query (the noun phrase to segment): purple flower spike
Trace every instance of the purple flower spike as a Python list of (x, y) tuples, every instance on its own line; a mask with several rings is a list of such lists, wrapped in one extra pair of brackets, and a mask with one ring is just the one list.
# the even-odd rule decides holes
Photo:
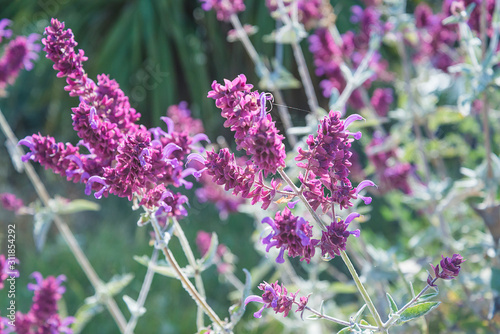
[(303, 311), (306, 306), (309, 297), (301, 297), (299, 302), (295, 301), (298, 292), (288, 294), (288, 290), (282, 285), (284, 284), (279, 285), (277, 280), (275, 283), (270, 284), (264, 281), (263, 283), (259, 284), (258, 288), (263, 292), (262, 296), (252, 295), (246, 298), (244, 303), (245, 307), (249, 302), (257, 302), (263, 304), (262, 308), (258, 311), (254, 313), (254, 317), (261, 318), (263, 310), (267, 308), (272, 308), (277, 313), (283, 313), (284, 317), (288, 315), (292, 308), (293, 304), (297, 304), (298, 308), (295, 312)]
[(279, 248), (280, 252), (276, 262), (279, 263), (284, 263), (284, 251), (288, 250), (288, 256), (293, 257), (299, 256), (308, 263), (313, 255), (315, 247), (319, 242), (319, 240), (312, 239), (312, 227), (306, 220), (301, 217), (297, 217), (293, 216), (288, 208), (286, 208), (281, 212), (277, 211), (274, 220), (268, 217), (262, 220), (262, 223), (266, 223), (270, 225), (273, 230), (267, 237), (262, 240), (263, 244), (267, 244), (266, 251), (267, 252), (273, 247)]
[(346, 219), (345, 221), (338, 218), (327, 227), (327, 231), (323, 231), (320, 245), (321, 251), (323, 256), (328, 256), (332, 258), (340, 255), (340, 251), (345, 251), (347, 239), (350, 235), (354, 235), (359, 238), (360, 232), (359, 230), (351, 231), (347, 231), (347, 227), (352, 220), (360, 216), (358, 213), (351, 213)]
[[(429, 275), (427, 281), (430, 286), (437, 286), (433, 282), (439, 278), (447, 280), (453, 279), (459, 275), (462, 263), (466, 261), (463, 258), (460, 254), (453, 254), (452, 258), (442, 256), (442, 259), (436, 267), (431, 264), (435, 275), (434, 280), (430, 274)], [(439, 269), (441, 264), (441, 270)]]

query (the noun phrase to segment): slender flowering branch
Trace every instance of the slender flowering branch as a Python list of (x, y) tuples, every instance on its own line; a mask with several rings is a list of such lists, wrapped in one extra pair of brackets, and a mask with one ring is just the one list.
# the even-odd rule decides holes
[(194, 299), (198, 306), (202, 308), (207, 316), (222, 330), (226, 329), (222, 321), (199, 293), (188, 278), (184, 273), (173, 255), (168, 247), (166, 242), (161, 234), (161, 229), (155, 216), (151, 214), (151, 219), (152, 225), (155, 233), (156, 245), (160, 249), (161, 249), (167, 261), (174, 270), (177, 276), (181, 282), (183, 287), (190, 295)]

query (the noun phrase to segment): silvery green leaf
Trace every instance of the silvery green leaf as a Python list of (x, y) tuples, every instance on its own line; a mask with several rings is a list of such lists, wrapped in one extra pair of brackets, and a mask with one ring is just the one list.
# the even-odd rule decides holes
[(146, 311), (146, 310), (142, 305), (140, 308), (136, 301), (127, 295), (125, 295), (124, 294), (123, 299), (127, 306), (131, 314), (139, 317), (143, 315)]
[[(157, 273), (167, 277), (176, 278), (177, 280), (178, 276), (175, 270), (171, 267), (166, 265), (154, 264), (155, 265), (151, 265), (152, 270)], [(132, 257), (136, 260), (136, 261), (145, 266), (148, 267), (150, 262), (150, 258), (145, 255), (141, 257), (137, 256)]]
[(438, 295), (438, 292), (434, 292), (430, 293), (420, 296), (418, 300), (419, 301), (421, 302), (426, 301), (435, 297)]
[(299, 23), (295, 24), (286, 24), (277, 29), (270, 34), (263, 37), (263, 41), (266, 42), (285, 44), (299, 43), (303, 38), (307, 37), (307, 33), (304, 28), (302, 24)]
[(397, 313), (398, 309), (397, 305), (394, 300), (392, 296), (388, 293), (386, 293), (386, 295), (391, 311), (392, 314)]
[(340, 95), (340, 94), (338, 90), (339, 89), (333, 88), (331, 92), (331, 94), (329, 100), (329, 108), (332, 109), (332, 105), (333, 107), (336, 103)]
[(83, 211), (97, 211), (101, 208), (99, 204), (88, 200), (80, 199), (76, 199), (78, 200), (73, 200), (69, 202), (63, 200), (64, 202), (59, 201), (57, 205), (57, 213), (62, 214), (71, 214)]
[(460, 18), (454, 15), (450, 15), (452, 16), (447, 17), (441, 21), (443, 25), (458, 24), (460, 22)]
[(353, 322), (358, 324), (361, 319), (362, 314), (365, 309), (367, 305), (365, 303), (358, 311), (354, 317), (353, 318)]
[(11, 161), (15, 169), (18, 173), (22, 173), (24, 170), (24, 165), (21, 159), (22, 153), (21, 155), (21, 150), (17, 144), (18, 143), (13, 143), (11, 140), (7, 139), (5, 143), (5, 145), (9, 154), (11, 158)]
[(211, 266), (214, 262), (218, 246), (218, 238), (216, 233), (212, 233), (212, 235), (210, 245), (208, 250), (203, 257), (199, 260), (200, 266), (200, 270), (203, 270)]
[(469, 115), (470, 113), (472, 101), (473, 100), (472, 96), (468, 95), (460, 95), (457, 102), (458, 104), (458, 109), (461, 114), (465, 116)]
[(110, 296), (113, 296), (119, 293), (131, 282), (134, 277), (134, 275), (130, 273), (125, 274), (113, 276), (109, 282), (105, 284), (105, 289), (106, 293)]
[(38, 207), (34, 216), (34, 223), (33, 234), (35, 245), (38, 251), (42, 250), (46, 240), (47, 234), (49, 230), (55, 215), (52, 211), (46, 208)]
[(425, 315), (438, 306), (441, 302), (436, 301), (434, 302), (427, 302), (419, 303), (415, 305), (411, 306), (401, 313), (398, 321), (397, 324), (401, 324), (405, 322), (410, 321), (417, 318)]
[(84, 329), (85, 325), (91, 321), (94, 316), (100, 313), (104, 310), (104, 307), (100, 304), (92, 302), (87, 302), (90, 300), (86, 299), (85, 304), (80, 307), (76, 312), (74, 316), (75, 319), (71, 326), (73, 334), (78, 334)]
[(242, 296), (240, 300), (237, 304), (232, 305), (229, 310), (231, 322), (232, 328), (239, 322), (245, 311), (245, 307), (244, 302), (246, 298), (250, 295), (251, 291), (252, 278), (250, 273), (247, 269), (243, 269), (245, 276), (245, 283), (244, 288), (242, 292)]

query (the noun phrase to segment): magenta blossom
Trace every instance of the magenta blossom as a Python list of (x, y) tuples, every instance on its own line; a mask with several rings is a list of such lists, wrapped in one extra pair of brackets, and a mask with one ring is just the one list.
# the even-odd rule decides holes
[[(28, 37), (20, 36), (10, 41), (8, 45), (5, 48), (3, 55), (0, 59), (0, 95), (7, 85), (12, 85), (17, 77), (21, 69), (31, 70), (33, 66), (32, 62), (38, 58), (38, 53), (40, 50), (40, 45), (35, 43), (40, 36), (36, 34), (32, 34)], [(1, 39), (1, 27), (0, 28), (0, 41)], [(0, 26), (2, 22), (0, 21)]]
[(280, 287), (277, 280), (275, 283), (270, 284), (264, 281), (257, 287), (263, 292), (262, 296), (252, 295), (246, 298), (244, 302), (245, 306), (250, 302), (258, 302), (263, 304), (262, 308), (253, 314), (255, 318), (262, 318), (262, 311), (266, 308), (272, 308), (276, 314), (283, 313), (284, 317), (288, 316), (294, 303), (298, 306), (296, 312), (303, 311), (306, 307), (309, 296), (305, 297), (301, 297), (299, 302), (295, 301), (298, 291), (289, 295), (287, 290), (282, 283)]
[(360, 232), (359, 230), (351, 231), (347, 231), (347, 228), (352, 221), (361, 215), (355, 212), (347, 216), (345, 220), (338, 218), (327, 227), (327, 231), (323, 231), (320, 245), (322, 256), (326, 256), (332, 258), (340, 255), (340, 251), (345, 251), (347, 239), (351, 234), (359, 238)]
[[(434, 286), (434, 282), (439, 278), (447, 280), (453, 279), (459, 275), (462, 263), (466, 261), (463, 258), (460, 254), (453, 254), (452, 258), (442, 256), (442, 259), (438, 265), (434, 266), (431, 264), (435, 276), (434, 280), (430, 274), (429, 275), (427, 281), (429, 285)], [(441, 269), (439, 268), (441, 264)]]
[(24, 205), (23, 200), (10, 193), (0, 193), (0, 204), (7, 210), (16, 212), (20, 210)]
[(284, 251), (287, 250), (289, 257), (295, 257), (299, 256), (309, 264), (311, 258), (315, 253), (315, 247), (320, 241), (312, 238), (312, 226), (303, 218), (292, 215), (289, 209), (285, 207), (284, 211), (276, 213), (274, 220), (268, 217), (265, 218), (261, 221), (271, 226), (272, 232), (261, 241), (266, 245), (266, 251), (267, 253), (273, 246), (280, 250), (279, 254), (276, 260), (277, 263), (284, 263)]
[(202, 6), (203, 10), (208, 11), (213, 9), (216, 12), (218, 21), (229, 21), (231, 16), (245, 10), (245, 6), (242, 0), (199, 0), (202, 2)]

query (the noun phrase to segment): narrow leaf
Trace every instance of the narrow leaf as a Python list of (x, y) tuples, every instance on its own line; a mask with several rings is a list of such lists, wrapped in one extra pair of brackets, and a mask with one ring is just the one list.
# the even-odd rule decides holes
[(397, 305), (392, 297), (389, 293), (386, 293), (387, 298), (391, 311), (391, 313), (397, 313), (398, 309)]
[(410, 307), (401, 313), (400, 319), (399, 319), (398, 323), (403, 323), (414, 319), (425, 315), (440, 304), (442, 302), (428, 302), (420, 303)]

